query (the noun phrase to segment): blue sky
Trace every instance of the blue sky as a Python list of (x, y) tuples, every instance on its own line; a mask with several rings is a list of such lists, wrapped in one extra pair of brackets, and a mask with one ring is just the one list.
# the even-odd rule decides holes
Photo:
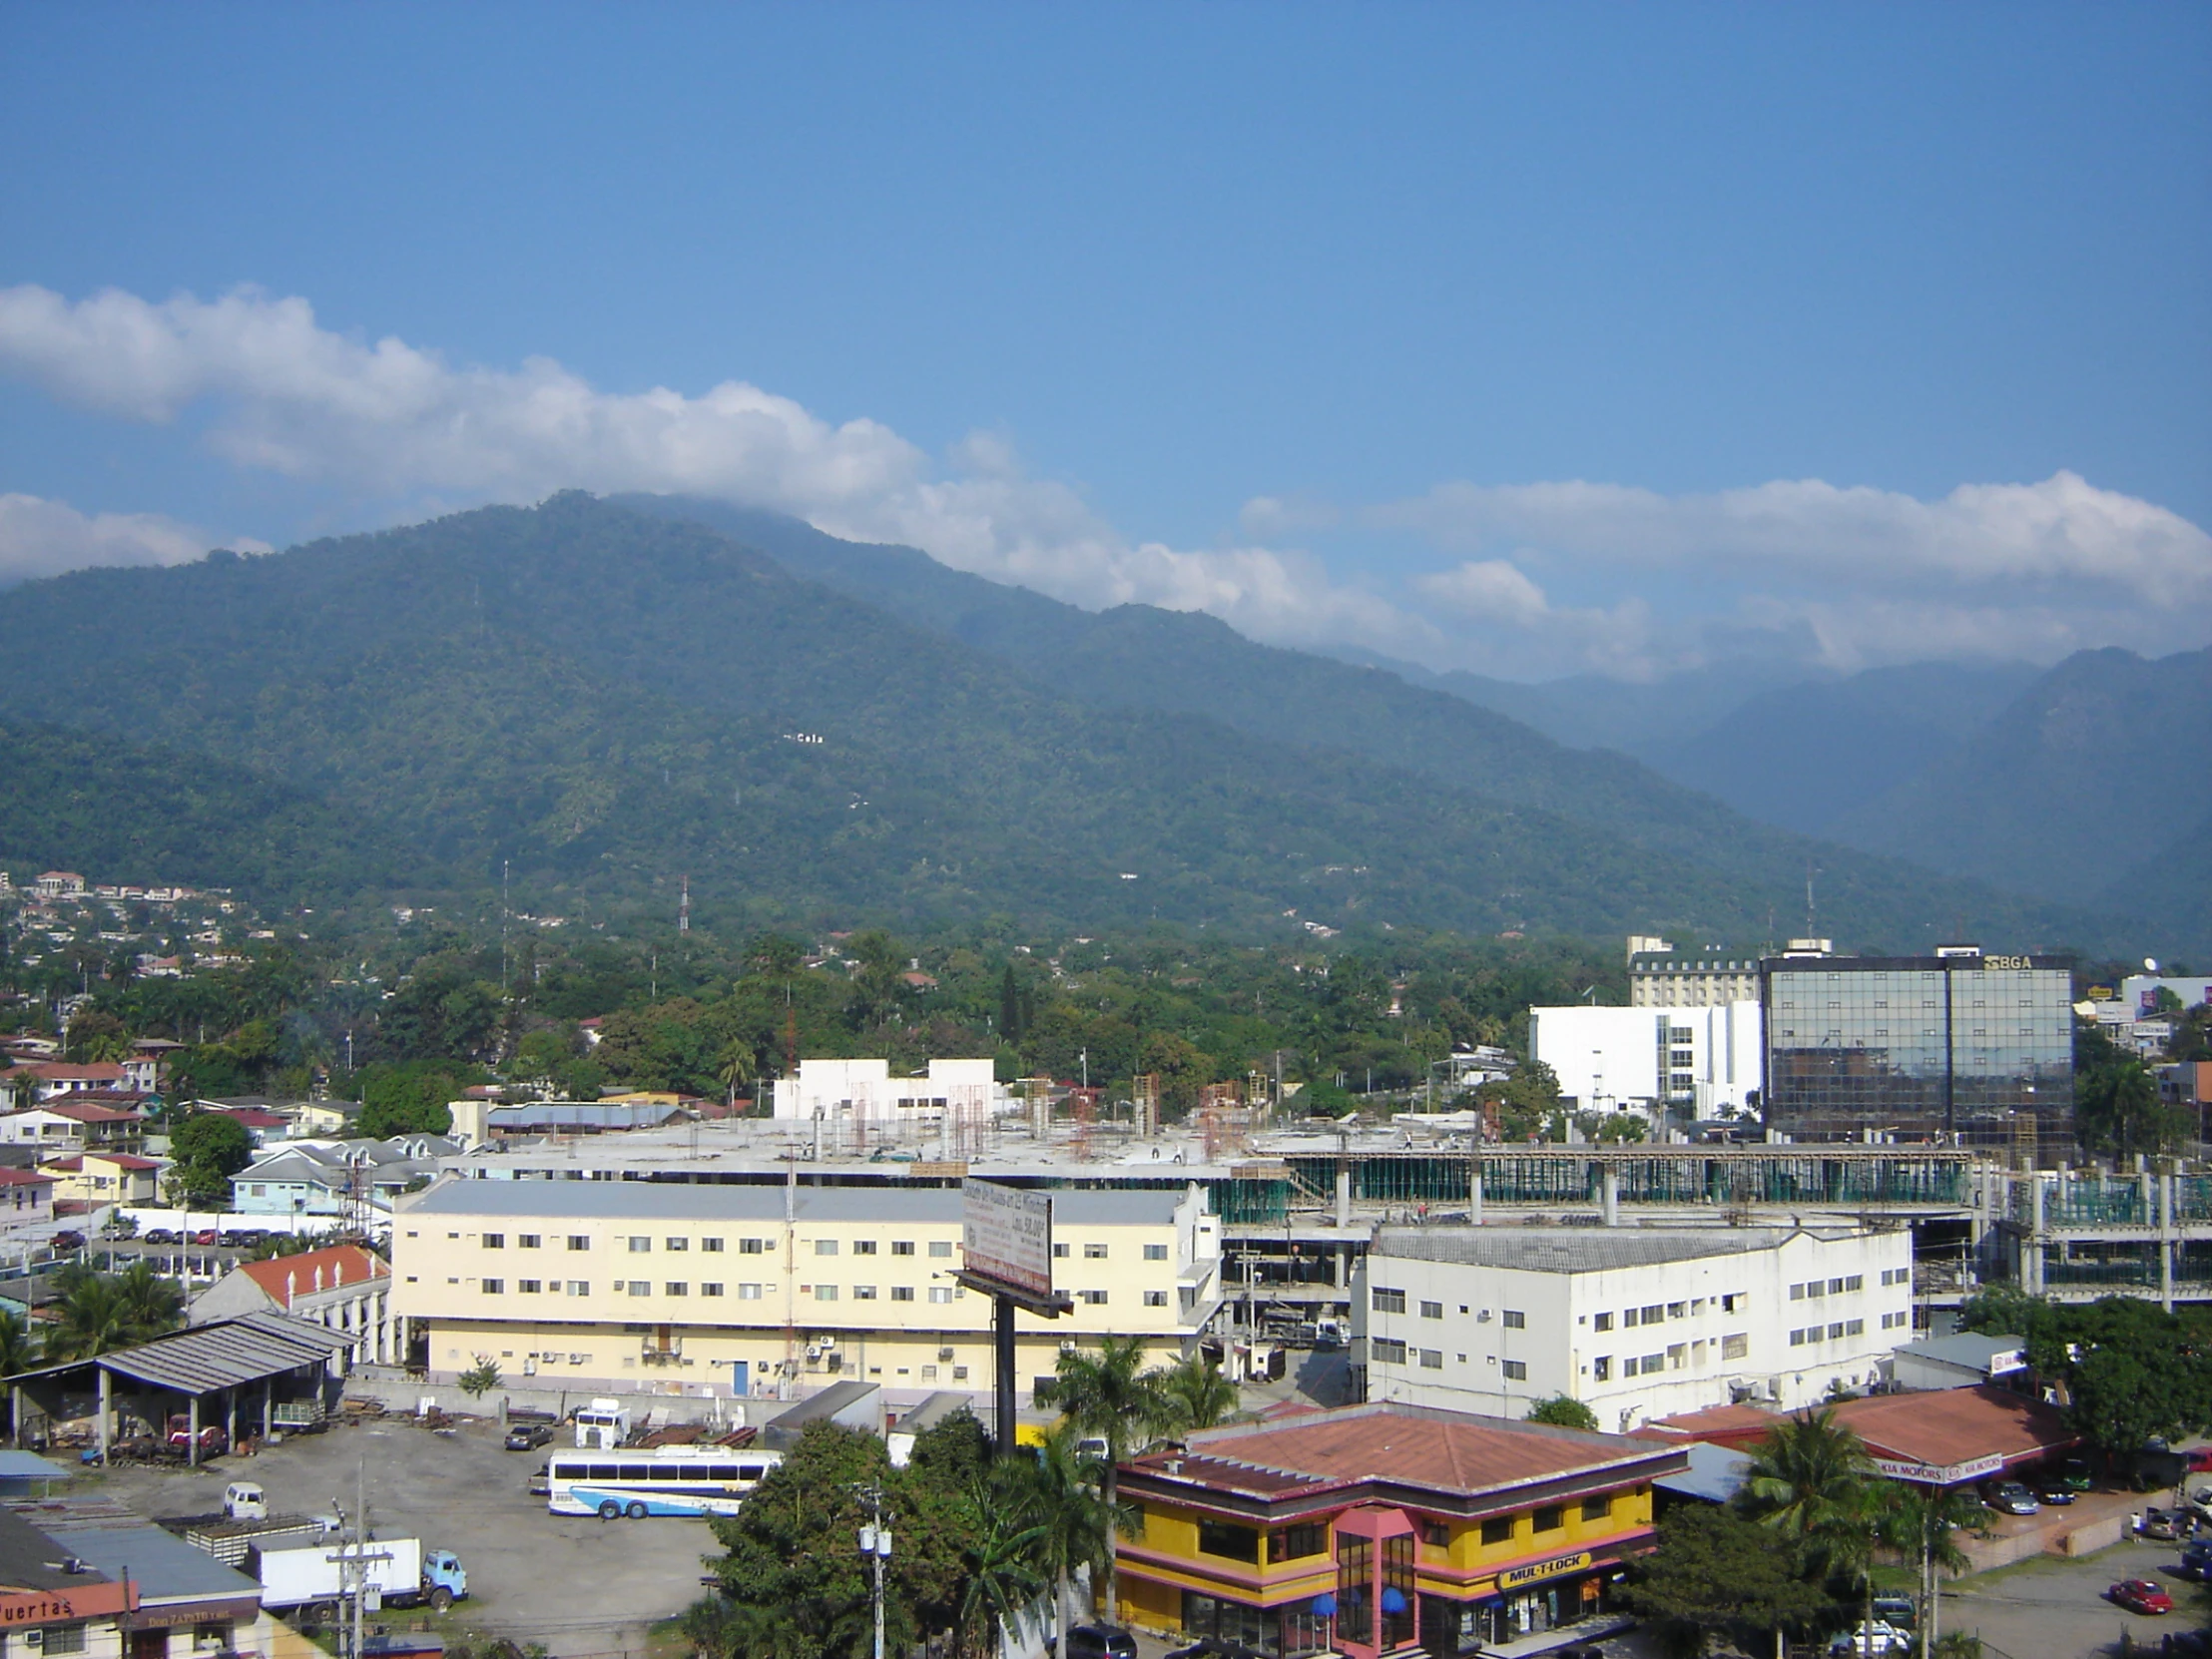
[(0, 11), (0, 576), (304, 538), (562, 486), (688, 488), (760, 502), (1081, 601), (1201, 605), (1273, 640), (1355, 645), (1512, 676), (1665, 672), (1738, 651), (1796, 651), (1838, 667), (1939, 656), (2056, 656), (2085, 644), (2168, 651), (2212, 640), (2212, 7), (9, 7)]

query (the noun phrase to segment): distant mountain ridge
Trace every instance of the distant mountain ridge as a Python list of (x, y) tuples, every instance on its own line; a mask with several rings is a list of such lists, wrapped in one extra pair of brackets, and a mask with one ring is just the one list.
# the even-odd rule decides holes
[(2080, 937), (2110, 932), (2111, 920), (1990, 912), (1985, 894), (1958, 892), (1931, 902), (1919, 872), (1755, 822), (1620, 755), (1574, 751), (1464, 699), (1408, 684), (1397, 673), (1256, 644), (1209, 616), (1128, 605), (1097, 613), (948, 568), (915, 549), (844, 541), (781, 515), (684, 497), (617, 497), (622, 505), (715, 528), (765, 552), (793, 571), (991, 654), (1054, 691), (1092, 707), (1200, 716), (1270, 742), (1340, 751), (1447, 787), (1590, 827), (1651, 856), (1720, 869), (1752, 899), (1757, 925), (1745, 937), (1766, 936), (1769, 907), (1784, 917), (1801, 912), (1806, 865), (1818, 865), (1824, 905), (1900, 942), (1949, 936), (1969, 914), (1990, 915), (1985, 931)]
[(2014, 890), (2067, 902), (2097, 902), (2127, 891), (2132, 871), (2176, 854), (2212, 816), (2212, 648), (2150, 661), (2120, 649), (2079, 652), (2038, 677), (1962, 748), (1839, 822), (1839, 830), (1857, 843), (1952, 871), (1969, 868)]

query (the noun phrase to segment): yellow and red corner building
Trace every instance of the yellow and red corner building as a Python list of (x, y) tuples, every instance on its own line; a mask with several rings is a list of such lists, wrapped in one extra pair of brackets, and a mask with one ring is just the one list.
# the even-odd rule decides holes
[(1415, 1647), (1445, 1659), (1606, 1611), (1628, 1560), (1653, 1544), (1653, 1481), (1688, 1466), (1681, 1445), (1382, 1402), (1208, 1431), (1120, 1466), (1120, 1494), (1141, 1516), (1141, 1533), (1119, 1543), (1119, 1617), (1144, 1627), (1229, 1641), (1283, 1658), (1328, 1651), (1369, 1659)]

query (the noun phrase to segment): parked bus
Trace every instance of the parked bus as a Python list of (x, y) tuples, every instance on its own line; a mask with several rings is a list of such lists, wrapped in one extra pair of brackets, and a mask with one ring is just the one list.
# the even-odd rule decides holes
[(547, 1468), (548, 1509), (554, 1514), (579, 1515), (596, 1514), (605, 1519), (662, 1516), (696, 1517), (736, 1513), (744, 1498), (781, 1459), (781, 1453), (756, 1448), (737, 1451), (726, 1447), (683, 1445), (634, 1450), (557, 1451)]

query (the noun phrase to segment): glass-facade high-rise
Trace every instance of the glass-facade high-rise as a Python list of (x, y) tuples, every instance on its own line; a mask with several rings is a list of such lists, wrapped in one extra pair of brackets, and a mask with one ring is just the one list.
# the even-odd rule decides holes
[(1966, 1144), (2056, 1148), (2071, 1136), (2072, 1029), (2070, 964), (2058, 957), (1985, 954), (1970, 947), (1948, 947), (1932, 957), (1784, 956), (1761, 962), (1761, 989), (1765, 1028), (1765, 1113), (1769, 1126), (1804, 1141), (1863, 1139), (1868, 1130), (1912, 1140), (1951, 1138)]

